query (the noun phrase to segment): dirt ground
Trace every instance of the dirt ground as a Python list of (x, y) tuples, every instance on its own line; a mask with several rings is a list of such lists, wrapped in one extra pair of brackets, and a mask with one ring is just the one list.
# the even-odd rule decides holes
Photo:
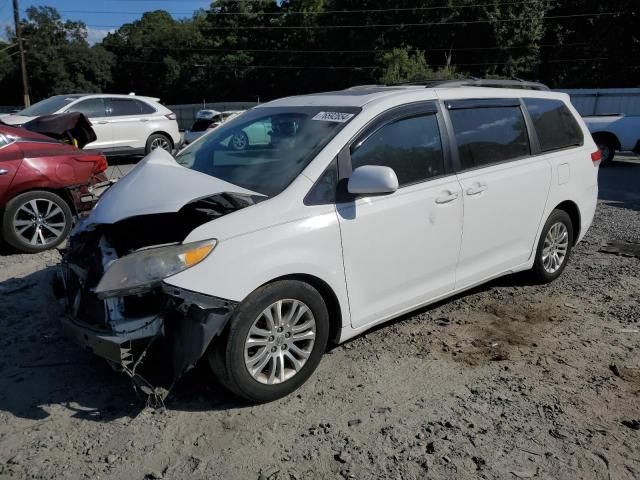
[(127, 479), (324, 479), (328, 478), (453, 479), (640, 479), (640, 259), (598, 251), (611, 240), (640, 241), (640, 162), (622, 162), (601, 171), (601, 199), (595, 223), (560, 279), (547, 287), (531, 285), (523, 275), (510, 276), (378, 328), (328, 352), (314, 376), (295, 395), (267, 405), (244, 405), (214, 383), (204, 364), (190, 372), (177, 387), (163, 410), (150, 409), (133, 393), (129, 380), (63, 338), (55, 321), (48, 319), (48, 278), (59, 257), (55, 251), (33, 256), (0, 252), (0, 479), (118, 478)]

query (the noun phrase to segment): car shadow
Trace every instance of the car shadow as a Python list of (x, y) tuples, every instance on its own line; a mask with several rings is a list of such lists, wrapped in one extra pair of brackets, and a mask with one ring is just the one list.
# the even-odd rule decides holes
[[(0, 410), (21, 418), (32, 420), (45, 420), (60, 409), (67, 410), (71, 417), (96, 422), (107, 422), (135, 417), (147, 407), (147, 397), (137, 394), (129, 377), (112, 369), (105, 361), (82, 349), (65, 338), (59, 324), (57, 301), (49, 292), (54, 267), (49, 267), (22, 278), (13, 278), (0, 283)], [(188, 411), (212, 411), (249, 406), (233, 396), (217, 383), (206, 365), (198, 365), (184, 376), (170, 393), (165, 403), (167, 409)], [(145, 364), (140, 372), (146, 378), (160, 378), (164, 375), (159, 364)], [(171, 379), (164, 378), (162, 383), (169, 384)]]

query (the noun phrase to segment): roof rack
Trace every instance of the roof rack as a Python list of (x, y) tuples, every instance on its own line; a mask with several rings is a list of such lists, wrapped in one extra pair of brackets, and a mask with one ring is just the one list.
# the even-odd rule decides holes
[(514, 88), (536, 90), (550, 90), (548, 86), (538, 82), (528, 81), (520, 79), (511, 79), (507, 80), (497, 79), (481, 79), (474, 77), (470, 77), (465, 79), (441, 80), (432, 80), (391, 84), (388, 86), (424, 86), (427, 88), (433, 88), (442, 87), (446, 88), (474, 86), (479, 87), (508, 88)]

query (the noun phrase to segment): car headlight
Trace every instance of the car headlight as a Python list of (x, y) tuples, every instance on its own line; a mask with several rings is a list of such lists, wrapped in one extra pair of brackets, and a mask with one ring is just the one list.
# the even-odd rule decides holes
[(217, 240), (213, 239), (204, 241), (184, 244), (153, 248), (141, 250), (121, 258), (110, 264), (95, 290), (99, 298), (136, 294), (146, 291), (160, 284), (162, 280), (190, 268), (204, 260), (216, 246)]

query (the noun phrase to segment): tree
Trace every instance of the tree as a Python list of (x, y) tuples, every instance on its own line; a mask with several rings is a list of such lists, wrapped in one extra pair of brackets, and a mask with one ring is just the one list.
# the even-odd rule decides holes
[(407, 47), (402, 49), (394, 49), (390, 52), (382, 54), (381, 58), (382, 70), (380, 81), (385, 84), (396, 84), (406, 82), (425, 80), (433, 77), (433, 70), (428, 66), (427, 61), (422, 51), (416, 51), (412, 55)]
[[(26, 12), (27, 18), (23, 20), (22, 29), (26, 50), (27, 68), (29, 75), (29, 83), (32, 97), (36, 100), (42, 99), (52, 95), (76, 92), (101, 92), (110, 82), (114, 58), (100, 46), (91, 47), (88, 43), (86, 25), (81, 22), (63, 21), (59, 13), (51, 7), (29, 7)], [(13, 87), (17, 93), (19, 89), (17, 84)]]
[(200, 69), (203, 62), (199, 50), (203, 45), (199, 11), (189, 20), (174, 20), (167, 11), (157, 10), (143, 14), (141, 19), (124, 25), (106, 36), (102, 43), (103, 47), (118, 58), (118, 67), (114, 72), (112, 90), (122, 93), (134, 91), (138, 93), (160, 97), (167, 102), (182, 101), (195, 93), (200, 95), (204, 77)]

